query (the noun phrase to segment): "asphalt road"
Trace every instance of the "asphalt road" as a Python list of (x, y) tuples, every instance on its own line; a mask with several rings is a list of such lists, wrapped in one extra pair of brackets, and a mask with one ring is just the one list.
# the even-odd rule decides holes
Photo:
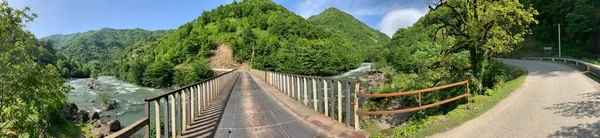
[(521, 137), (525, 138), (536, 137), (600, 137), (600, 85), (589, 73), (583, 72), (573, 67), (556, 63), (536, 61), (503, 59), (504, 63), (525, 68), (530, 72), (522, 87), (518, 89), (494, 107), (482, 115), (459, 126), (442, 133), (437, 134), (431, 137), (474, 138), (503, 137)]

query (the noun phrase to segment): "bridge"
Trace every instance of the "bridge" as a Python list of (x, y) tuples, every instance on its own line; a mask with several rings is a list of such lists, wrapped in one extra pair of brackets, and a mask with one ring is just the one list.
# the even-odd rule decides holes
[[(361, 85), (357, 80), (349, 79), (334, 79), (321, 77), (296, 75), (250, 69), (231, 70), (231, 71), (155, 97), (145, 99), (145, 117), (108, 137), (128, 137), (140, 132), (146, 137), (283, 137), (369, 137), (368, 133), (360, 130), (360, 116), (402, 113), (420, 110), (465, 98), (468, 102), (469, 96), (468, 80), (426, 89), (403, 92), (380, 94), (358, 93)], [(554, 77), (564, 77), (564, 72), (571, 75), (566, 79), (575, 79), (577, 82), (563, 82), (566, 85), (581, 86), (578, 93), (591, 91), (588, 78), (574, 68), (554, 63), (524, 60), (499, 59), (508, 64), (525, 68), (530, 72), (525, 85), (514, 93), (520, 97), (510, 96), (496, 107), (477, 118), (449, 131), (434, 135), (434, 137), (460, 137), (495, 136), (518, 137), (541, 136), (528, 133), (513, 133), (532, 130), (530, 126), (542, 121), (546, 126), (540, 128), (555, 127), (566, 121), (581, 122), (589, 122), (594, 119), (578, 119), (555, 117), (557, 116), (534, 118), (543, 114), (553, 114), (545, 111), (552, 109), (561, 110), (560, 106), (542, 108), (540, 103), (546, 104), (560, 102), (564, 100), (553, 94), (539, 92), (540, 88), (573, 99), (573, 94), (559, 84), (553, 82)], [(418, 107), (387, 111), (368, 111), (359, 109), (365, 98), (378, 97), (407, 96), (408, 95), (418, 95)], [(445, 100), (425, 105), (421, 105), (421, 94), (451, 87), (465, 87), (465, 93)], [(555, 61), (570, 64), (594, 75), (600, 73), (600, 67), (577, 60), (558, 58), (531, 58), (535, 60)], [(600, 117), (596, 112), (591, 113), (586, 109), (573, 114), (568, 111), (556, 111), (563, 116), (576, 116), (580, 117), (591, 116)], [(535, 97), (545, 99), (545, 102), (535, 102), (523, 97)], [(533, 129), (540, 134), (545, 134), (546, 129), (539, 130)], [(525, 113), (527, 117), (519, 117), (519, 113)], [(490, 119), (498, 118), (503, 121), (491, 121)], [(522, 105), (513, 109), (507, 106)], [(505, 130), (514, 130), (510, 133), (505, 133)], [(595, 96), (593, 92), (587, 96)], [(494, 123), (493, 127), (486, 126)], [(560, 137), (569, 135), (556, 135)], [(512, 120), (521, 120), (516, 122)]]

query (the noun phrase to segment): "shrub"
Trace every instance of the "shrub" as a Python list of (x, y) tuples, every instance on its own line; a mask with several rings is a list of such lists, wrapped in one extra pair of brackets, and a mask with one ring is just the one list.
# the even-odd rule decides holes
[(101, 101), (103, 105), (108, 105), (111, 99), (111, 96), (109, 92), (102, 92), (97, 96), (99, 96), (99, 100)]

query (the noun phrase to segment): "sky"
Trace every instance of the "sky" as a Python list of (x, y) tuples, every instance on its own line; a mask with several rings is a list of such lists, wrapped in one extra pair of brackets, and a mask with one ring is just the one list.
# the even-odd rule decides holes
[[(175, 29), (181, 25), (194, 19), (201, 15), (202, 11), (208, 11), (221, 5), (230, 3), (234, 0), (51, 0), (8, 0), (9, 5), (16, 9), (21, 9), (26, 6), (30, 7), (32, 12), (39, 15), (33, 22), (27, 23), (27, 29), (34, 33), (36, 37), (40, 38), (56, 34), (68, 34), (108, 28), (125, 29), (140, 28), (148, 30), (171, 29)], [(326, 9), (330, 7), (335, 7), (352, 15), (366, 24), (373, 28), (381, 31), (391, 37), (398, 28), (404, 28), (410, 26), (428, 11), (425, 0), (272, 0), (285, 7), (289, 10), (305, 18), (318, 14)]]

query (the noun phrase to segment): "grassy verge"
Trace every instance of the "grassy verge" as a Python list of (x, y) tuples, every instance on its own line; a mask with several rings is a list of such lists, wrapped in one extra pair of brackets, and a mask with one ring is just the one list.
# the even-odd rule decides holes
[(492, 90), (494, 94), (490, 96), (478, 95), (473, 97), (470, 105), (472, 110), (467, 110), (465, 105), (461, 105), (444, 115), (430, 116), (422, 120), (416, 121), (409, 121), (404, 125), (394, 128), (393, 136), (387, 136), (382, 133), (378, 133), (373, 135), (372, 137), (424, 137), (432, 135), (436, 133), (442, 132), (458, 126), (463, 123), (479, 116), (493, 107), (503, 99), (509, 95), (523, 84), (525, 80), (527, 75), (526, 74), (507, 82), (503, 84), (503, 85)]

